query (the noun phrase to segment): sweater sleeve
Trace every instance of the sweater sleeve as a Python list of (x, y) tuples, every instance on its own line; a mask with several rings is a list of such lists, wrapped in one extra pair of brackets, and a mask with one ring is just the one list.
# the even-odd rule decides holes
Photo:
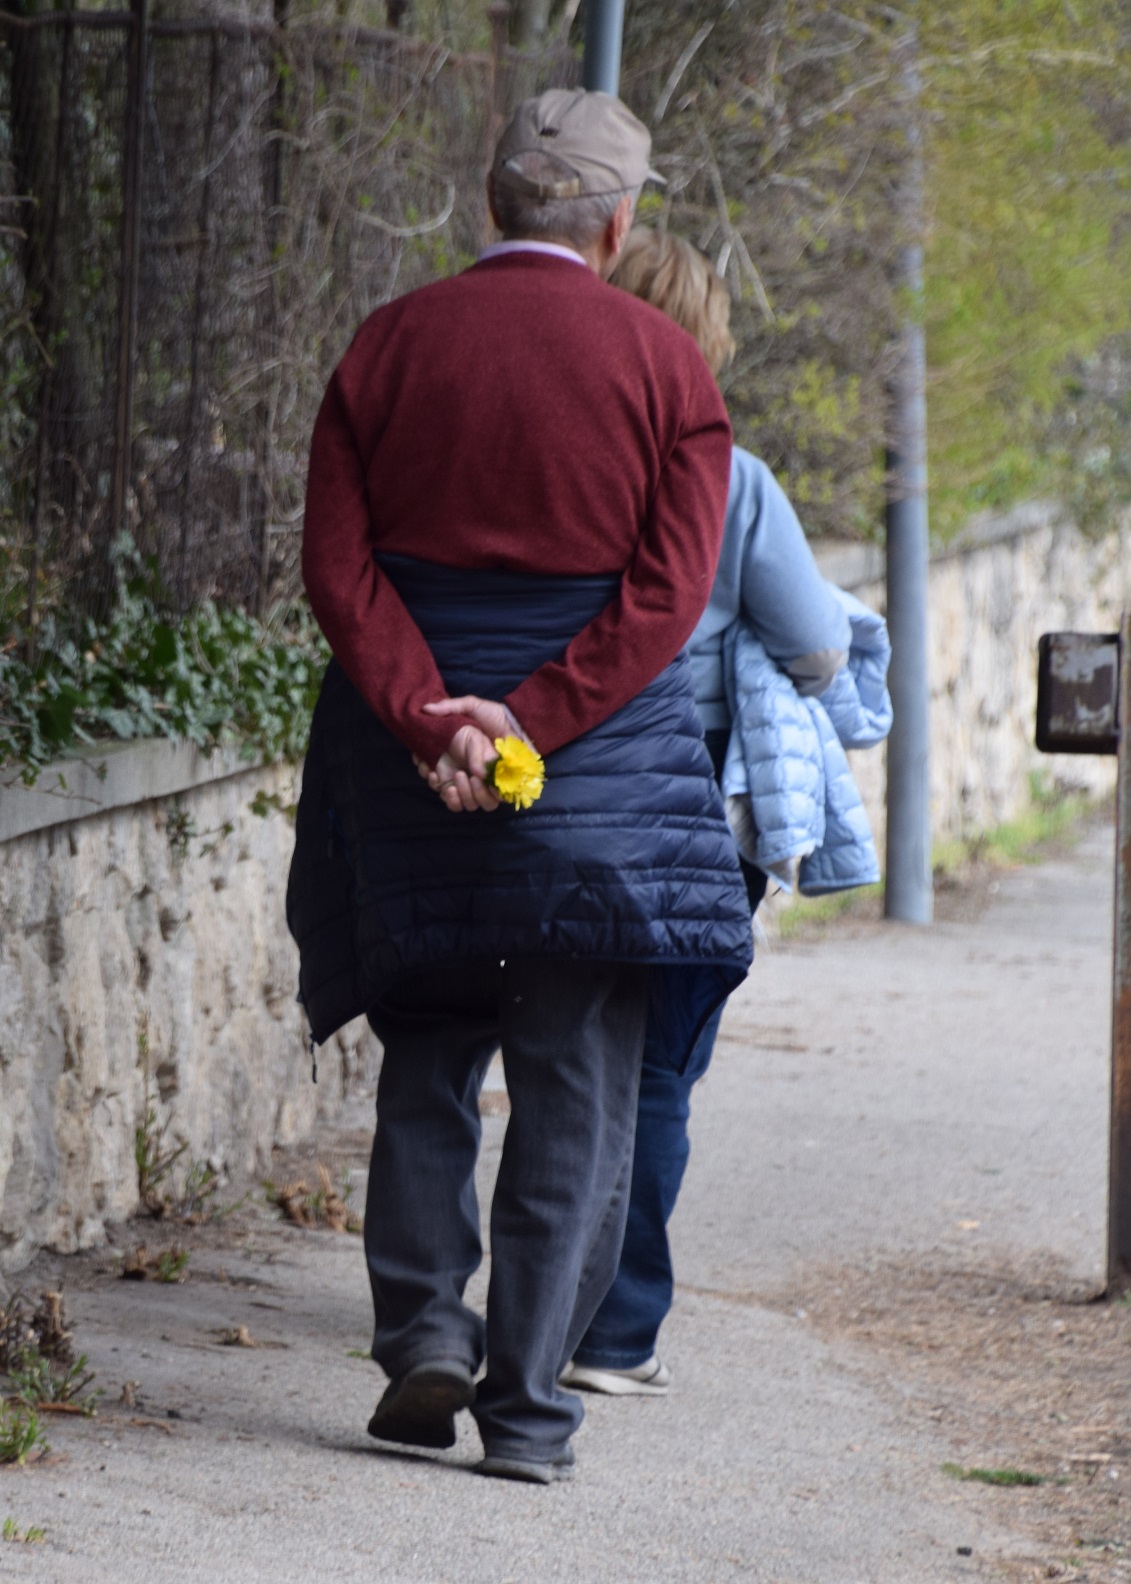
[(427, 643), (393, 585), (374, 560), (370, 507), (364, 469), (338, 373), (332, 377), (316, 421), (312, 440), (302, 546), (302, 571), (311, 606), (338, 662), (370, 708), (399, 740), (429, 765), (434, 765), (467, 717), (453, 715), (436, 719), (423, 714), (423, 705), (449, 696)]
[(704, 363), (691, 365), (683, 423), (661, 472), (650, 513), (617, 595), (601, 613), (572, 639), (561, 660), (540, 667), (504, 700), (540, 752), (549, 753), (602, 722), (645, 688), (677, 655), (691, 635), (707, 603), (719, 554), (730, 474), (731, 430), (722, 398)]
[(784, 667), (802, 694), (820, 694), (846, 662), (852, 634), (848, 617), (833, 587), (823, 578), (794, 509), (768, 466), (748, 453), (736, 449), (736, 473), (742, 497), (743, 518), (751, 525), (743, 546), (741, 570), (741, 608), (771, 658)]

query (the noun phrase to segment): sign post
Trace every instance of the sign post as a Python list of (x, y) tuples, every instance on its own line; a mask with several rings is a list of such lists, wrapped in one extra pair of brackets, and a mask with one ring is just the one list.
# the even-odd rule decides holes
[(1036, 747), (1043, 752), (1118, 754), (1111, 1090), (1109, 1137), (1109, 1185), (1106, 1293), (1116, 1297), (1131, 1288), (1131, 610), (1127, 610), (1118, 634), (1053, 633), (1040, 638), (1039, 655)]
[(1113, 998), (1109, 1202), (1107, 1275), (1109, 1294), (1118, 1295), (1131, 1287), (1131, 610), (1124, 613), (1120, 636), (1120, 672), (1118, 720), (1119, 745), (1118, 754), (1115, 904), (1114, 989)]

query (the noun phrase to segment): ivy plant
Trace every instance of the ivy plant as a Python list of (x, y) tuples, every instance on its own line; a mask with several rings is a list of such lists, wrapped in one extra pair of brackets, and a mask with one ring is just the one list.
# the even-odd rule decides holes
[(158, 737), (189, 740), (206, 749), (238, 744), (249, 756), (275, 760), (297, 757), (304, 751), (313, 708), (330, 651), (308, 612), (284, 612), (269, 621), (208, 601), (179, 616), (168, 609), (152, 566), (142, 561), (129, 540), (117, 548), (115, 596), (105, 620), (84, 619), (76, 631), (66, 632), (53, 615), (42, 622), (33, 656), (23, 657), (15, 647), (0, 651), (0, 764), (18, 764), (28, 785), (46, 764), (74, 749), (107, 740)]

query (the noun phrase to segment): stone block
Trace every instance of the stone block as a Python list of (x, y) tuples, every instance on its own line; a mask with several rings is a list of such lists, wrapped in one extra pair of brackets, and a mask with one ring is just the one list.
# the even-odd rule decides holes
[[(275, 1143), (295, 1143), (358, 1088), (373, 1087), (378, 1057), (376, 1043), (363, 1024), (328, 1043), (319, 1056), (319, 1085), (311, 1085), (306, 1027), (296, 1000), (297, 955), (286, 929), (283, 903), (294, 830), (289, 818), (273, 810), (264, 818), (250, 812), (258, 792), (288, 804), (296, 797), (295, 772), (287, 767), (249, 768), (219, 777), (213, 764), (204, 780), (157, 799), (116, 803), (84, 818), (22, 833), (0, 844), (0, 1271), (14, 1272), (42, 1245), (65, 1252), (93, 1245), (139, 1207), (134, 1135), (151, 1109), (167, 1140), (185, 1140), (189, 1159), (234, 1172), (264, 1171)], [(119, 753), (115, 783), (119, 793), (130, 784), (129, 756)], [(162, 752), (146, 762), (164, 772), (182, 761)]]

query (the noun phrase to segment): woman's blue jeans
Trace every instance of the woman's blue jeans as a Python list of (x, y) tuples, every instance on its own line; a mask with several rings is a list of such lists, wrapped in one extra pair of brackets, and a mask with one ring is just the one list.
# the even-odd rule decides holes
[[(654, 1353), (659, 1329), (672, 1305), (673, 1275), (667, 1225), (675, 1206), (690, 1153), (688, 1130), (691, 1089), (710, 1063), (723, 1011), (721, 1005), (705, 1026), (683, 1072), (645, 1056), (640, 1089), (633, 1170), (625, 1235), (620, 1264), (612, 1285), (573, 1356), (575, 1362), (598, 1368), (627, 1369), (648, 1361)], [(766, 874), (740, 859), (752, 914), (756, 911), (766, 891)], [(707, 731), (706, 744), (717, 778), (721, 778), (729, 732)]]
[(617, 1275), (580, 1344), (574, 1350), (574, 1361), (588, 1366), (622, 1369), (641, 1364), (653, 1356), (659, 1329), (672, 1304), (673, 1272), (666, 1226), (677, 1200), (690, 1151), (688, 1131), (691, 1089), (710, 1062), (722, 1014), (721, 1006), (706, 1024), (682, 1075), (666, 1064), (645, 1060), (641, 1081), (629, 1208), (623, 1247)]

